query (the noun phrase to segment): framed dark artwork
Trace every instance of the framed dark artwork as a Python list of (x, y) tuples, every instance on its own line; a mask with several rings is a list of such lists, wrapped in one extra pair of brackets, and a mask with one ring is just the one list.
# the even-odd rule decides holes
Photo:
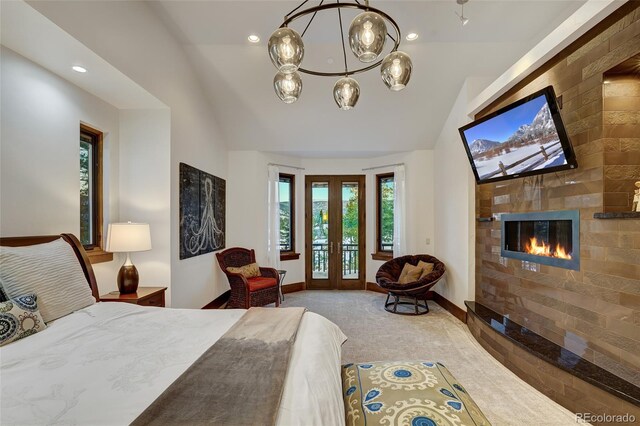
[(225, 248), (225, 228), (226, 224), (225, 211), (226, 181), (220, 178), (183, 163), (179, 163), (180, 181), (180, 213), (180, 260), (208, 253)]

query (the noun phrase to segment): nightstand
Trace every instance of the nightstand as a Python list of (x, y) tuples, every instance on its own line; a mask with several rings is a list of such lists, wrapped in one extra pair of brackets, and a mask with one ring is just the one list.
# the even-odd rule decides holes
[(168, 287), (138, 287), (137, 292), (128, 294), (121, 294), (120, 292), (116, 291), (100, 296), (100, 302), (122, 302), (136, 304), (142, 306), (148, 306), (165, 307), (165, 292)]

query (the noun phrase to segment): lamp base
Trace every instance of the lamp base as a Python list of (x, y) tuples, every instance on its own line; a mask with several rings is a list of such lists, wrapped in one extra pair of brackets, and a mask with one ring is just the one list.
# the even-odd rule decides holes
[(117, 280), (118, 289), (121, 294), (125, 294), (134, 293), (137, 291), (139, 279), (139, 275), (137, 269), (133, 264), (128, 265), (124, 264), (120, 269), (118, 273)]

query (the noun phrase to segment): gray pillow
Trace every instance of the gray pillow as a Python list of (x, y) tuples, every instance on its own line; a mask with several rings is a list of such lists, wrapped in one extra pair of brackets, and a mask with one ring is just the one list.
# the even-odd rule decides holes
[(43, 244), (19, 247), (0, 247), (0, 280), (8, 297), (12, 298), (31, 293), (37, 294), (39, 310), (46, 323), (96, 303), (79, 262), (71, 246), (61, 238), (52, 242)]

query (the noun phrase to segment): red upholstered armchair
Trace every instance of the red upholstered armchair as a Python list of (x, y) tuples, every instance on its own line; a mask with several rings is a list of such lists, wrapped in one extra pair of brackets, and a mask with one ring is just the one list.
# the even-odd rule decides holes
[(231, 295), (226, 308), (242, 308), (247, 309), (253, 306), (263, 306), (271, 303), (275, 303), (277, 308), (279, 305), (278, 281), (279, 277), (276, 269), (260, 267), (261, 277), (247, 278), (241, 274), (228, 271), (227, 267), (241, 267), (256, 262), (255, 255), (256, 251), (238, 247), (228, 249), (216, 254), (218, 262), (222, 270), (227, 276), (231, 289)]

